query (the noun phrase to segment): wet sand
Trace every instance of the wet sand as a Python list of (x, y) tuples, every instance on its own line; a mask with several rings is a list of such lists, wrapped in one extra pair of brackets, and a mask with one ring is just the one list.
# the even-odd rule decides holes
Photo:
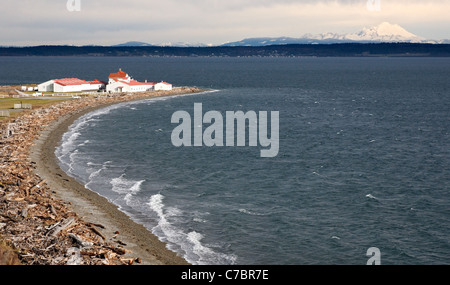
[(134, 222), (116, 206), (103, 197), (85, 187), (73, 178), (67, 175), (59, 166), (55, 153), (55, 149), (61, 141), (63, 135), (74, 121), (84, 114), (91, 112), (97, 109), (112, 105), (110, 103), (88, 108), (74, 114), (65, 115), (57, 120), (50, 123), (45, 129), (30, 150), (30, 160), (35, 163), (36, 167), (35, 171), (42, 179), (46, 179), (48, 187), (55, 193), (56, 197), (70, 203), (69, 207), (86, 222), (96, 224), (100, 224), (105, 227), (102, 231), (108, 241), (119, 238), (122, 243), (126, 244), (125, 248), (131, 252), (126, 254), (125, 257), (135, 258), (139, 258), (142, 265), (184, 265), (189, 264), (185, 259), (168, 249), (165, 243), (161, 241), (147, 229), (143, 226)]

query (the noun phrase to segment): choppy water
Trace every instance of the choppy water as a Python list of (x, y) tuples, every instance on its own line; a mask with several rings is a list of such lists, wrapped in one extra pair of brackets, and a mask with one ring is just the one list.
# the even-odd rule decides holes
[[(181, 255), (194, 264), (366, 264), (366, 250), (372, 246), (381, 249), (381, 264), (450, 264), (450, 177), (450, 80), (450, 59), (416, 58), (168, 58), (82, 58), (75, 61), (70, 58), (19, 58), (24, 66), (40, 63), (66, 77), (73, 76), (85, 79), (105, 77), (120, 67), (138, 79), (165, 80), (176, 85), (193, 85), (218, 90), (209, 93), (120, 104), (90, 113), (79, 119), (64, 136), (56, 153), (64, 170), (93, 190), (106, 197), (139, 222), (144, 224)], [(260, 147), (174, 147), (171, 142), (171, 116), (175, 111), (184, 110), (192, 114), (194, 103), (203, 103), (203, 111), (216, 110), (225, 115), (225, 111), (280, 111), (280, 151), (276, 158), (260, 158)], [(58, 76), (40, 74), (38, 79), (27, 73), (21, 78), (39, 81)], [(4, 65), (11, 64), (14, 58), (0, 59)], [(69, 66), (61, 71), (59, 66)]]

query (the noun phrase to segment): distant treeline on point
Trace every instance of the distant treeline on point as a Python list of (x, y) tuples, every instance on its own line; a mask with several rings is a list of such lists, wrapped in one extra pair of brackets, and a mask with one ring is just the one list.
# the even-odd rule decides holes
[(254, 47), (246, 46), (238, 46), (228, 47), (224, 46), (210, 47), (160, 47), (156, 46), (146, 47), (122, 47), (100, 46), (42, 46), (20, 47), (0, 47), (0, 56), (138, 56), (159, 57), (180, 56), (185, 57), (189, 56), (198, 57), (301, 57), (309, 56), (324, 57), (377, 57), (381, 56), (404, 57), (450, 57), (450, 44), (426, 44), (404, 43), (373, 43), (369, 44), (357, 43), (345, 43), (341, 44), (297, 44), (283, 45), (261, 46)]

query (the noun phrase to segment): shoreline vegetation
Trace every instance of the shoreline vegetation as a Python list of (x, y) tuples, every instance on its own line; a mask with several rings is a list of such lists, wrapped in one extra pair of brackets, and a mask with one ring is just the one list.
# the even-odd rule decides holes
[(186, 260), (168, 249), (165, 244), (143, 226), (136, 223), (105, 198), (89, 190), (65, 173), (59, 166), (54, 152), (63, 135), (77, 118), (91, 111), (114, 104), (157, 97), (180, 95), (203, 92), (208, 90), (190, 87), (174, 87), (172, 91), (154, 91), (131, 94), (116, 94), (104, 96), (90, 96), (85, 98), (65, 100), (23, 111), (15, 117), (0, 121), (1, 138), (0, 145), (0, 265), (117, 265), (122, 264), (169, 265), (185, 265), (189, 264)]

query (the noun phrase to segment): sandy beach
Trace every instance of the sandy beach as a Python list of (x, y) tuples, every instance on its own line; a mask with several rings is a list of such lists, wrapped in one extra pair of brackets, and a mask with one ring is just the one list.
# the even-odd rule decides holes
[[(186, 260), (166, 248), (166, 244), (162, 242), (145, 227), (132, 221), (129, 217), (106, 199), (88, 189), (64, 172), (59, 166), (54, 152), (64, 134), (75, 120), (84, 114), (109, 105), (126, 101), (137, 100), (159, 96), (168, 96), (199, 92), (203, 90), (186, 88), (176, 88), (172, 91), (98, 99), (85, 99), (66, 101), (38, 111), (40, 120), (49, 121), (46, 125), (36, 131), (35, 137), (25, 135), (25, 142), (15, 143), (23, 148), (19, 151), (10, 151), (8, 160), (16, 164), (18, 154), (25, 155), (32, 169), (30, 174), (16, 174), (11, 171), (13, 177), (18, 177), (29, 184), (14, 182), (8, 187), (2, 182), (0, 190), (0, 200), (7, 201), (8, 206), (0, 208), (0, 240), (4, 239), (17, 252), (22, 263), (29, 264), (130, 264), (157, 265), (188, 265)], [(32, 197), (39, 194), (37, 188), (41, 191), (47, 191), (51, 201), (59, 205), (48, 204), (39, 211), (38, 207), (42, 204), (41, 197)], [(49, 234), (49, 228), (59, 227), (75, 216), (77, 222), (66, 228), (62, 228), (57, 235)], [(24, 115), (16, 119), (24, 130), (35, 129), (32, 124), (35, 120), (23, 120)], [(56, 248), (53, 244), (65, 245), (58, 251), (54, 250), (54, 258), (46, 249), (34, 250), (39, 247)], [(43, 241), (42, 235), (56, 238), (51, 243)], [(20, 238), (20, 233), (21, 228), (24, 236), (31, 235), (35, 238)], [(4, 182), (8, 175), (3, 167), (2, 172)], [(38, 230), (28, 229), (27, 223), (32, 224)], [(35, 225), (38, 220), (43, 219), (43, 225)], [(36, 257), (42, 250), (45, 258)], [(15, 206), (22, 210), (10, 210)], [(3, 145), (7, 144), (8, 140), (3, 139)], [(41, 242), (30, 245), (34, 240)], [(23, 214), (23, 209), (27, 209), (26, 215)], [(28, 113), (28, 117), (37, 115)], [(22, 146), (29, 140), (28, 146)], [(60, 218), (56, 212), (62, 213)], [(37, 178), (31, 179), (34, 174)]]

